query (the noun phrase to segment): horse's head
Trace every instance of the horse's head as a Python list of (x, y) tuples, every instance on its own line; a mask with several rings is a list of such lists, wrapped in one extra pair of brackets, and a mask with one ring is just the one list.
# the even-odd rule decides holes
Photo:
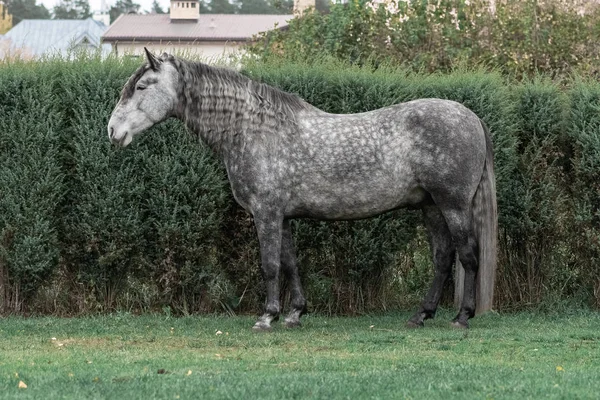
[(130, 78), (123, 88), (120, 100), (113, 111), (108, 124), (108, 134), (111, 141), (123, 147), (127, 146), (132, 141), (133, 136), (172, 116), (177, 105), (177, 95), (178, 73), (173, 63), (169, 61), (169, 57), (166, 53), (160, 58), (153, 55), (145, 48), (147, 63), (138, 69)]

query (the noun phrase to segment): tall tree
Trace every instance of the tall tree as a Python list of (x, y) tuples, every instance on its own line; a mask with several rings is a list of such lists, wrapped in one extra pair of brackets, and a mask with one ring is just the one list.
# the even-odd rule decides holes
[(37, 5), (35, 0), (5, 0), (5, 5), (6, 3), (8, 11), (13, 17), (13, 27), (24, 19), (50, 19), (50, 11), (43, 5)]
[(109, 11), (110, 21), (111, 25), (121, 14), (134, 13), (138, 13), (141, 6), (138, 4), (133, 2), (133, 0), (118, 0), (113, 7), (111, 7)]
[(228, 0), (201, 0), (200, 5), (200, 12), (210, 14), (233, 14), (237, 13), (238, 9), (237, 3), (233, 3)]
[(158, 2), (158, 0), (153, 0), (151, 11), (151, 13), (160, 14), (165, 14), (165, 12), (162, 8)]
[(292, 14), (293, 10), (293, 0), (238, 0), (239, 6), (239, 14)]
[(59, 4), (53, 8), (54, 19), (86, 19), (92, 16), (88, 0), (61, 0)]

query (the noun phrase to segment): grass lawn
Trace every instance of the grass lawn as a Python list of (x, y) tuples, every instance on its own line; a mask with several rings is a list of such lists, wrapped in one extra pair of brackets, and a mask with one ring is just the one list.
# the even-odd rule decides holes
[[(45, 318), (0, 318), (0, 398), (73, 399), (105, 398), (118, 399), (204, 399), (208, 398), (253, 399), (332, 398), (487, 399), (525, 398), (600, 399), (600, 314), (590, 311), (574, 311), (565, 315), (540, 315), (529, 313), (501, 315), (490, 313), (472, 320), (470, 331), (459, 331), (449, 327), (452, 312), (441, 310), (435, 321), (429, 321), (424, 329), (412, 330), (403, 327), (410, 314), (399, 313), (351, 318), (305, 317), (303, 329), (286, 331), (278, 322), (271, 334), (257, 334), (250, 330), (255, 318), (245, 316), (231, 317), (222, 316), (174, 318), (163, 315), (133, 316), (127, 314), (71, 319)], [(19, 388), (20, 381), (28, 387)]]

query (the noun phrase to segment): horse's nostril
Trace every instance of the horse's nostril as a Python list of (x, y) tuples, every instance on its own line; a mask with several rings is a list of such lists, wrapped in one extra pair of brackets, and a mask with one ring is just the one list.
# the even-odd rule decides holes
[(110, 127), (110, 138), (113, 138), (114, 134), (114, 127)]

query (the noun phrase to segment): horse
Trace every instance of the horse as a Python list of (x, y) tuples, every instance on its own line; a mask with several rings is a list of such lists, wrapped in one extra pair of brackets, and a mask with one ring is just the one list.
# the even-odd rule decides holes
[(306, 311), (306, 300), (299, 276), (290, 223), (290, 219), (347, 220), (368, 218), (403, 207), (422, 209), (433, 257), (435, 272), (432, 284), (418, 310), (407, 322), (408, 327), (423, 327), (425, 320), (434, 317), (446, 282), (456, 259), (464, 269), (463, 295), (459, 310), (450, 325), (468, 329), (468, 320), (476, 315), (477, 271), (496, 271), (497, 211), (492, 143), (489, 130), (476, 114), (458, 102), (432, 98), (415, 100), (357, 114), (331, 114), (314, 107), (297, 96), (251, 79), (235, 71), (179, 58), (166, 53), (154, 55), (145, 48), (146, 60), (126, 82), (108, 123), (108, 137), (113, 144), (124, 147), (130, 144), (134, 136), (169, 118), (181, 119), (192, 134), (197, 135), (223, 161), (234, 198), (253, 218), (259, 241), (261, 270), (266, 289), (264, 312), (252, 327), (257, 331), (269, 331), (280, 316), (280, 273), (289, 283), (291, 309), (284, 320), (284, 327), (300, 327), (300, 318)]

